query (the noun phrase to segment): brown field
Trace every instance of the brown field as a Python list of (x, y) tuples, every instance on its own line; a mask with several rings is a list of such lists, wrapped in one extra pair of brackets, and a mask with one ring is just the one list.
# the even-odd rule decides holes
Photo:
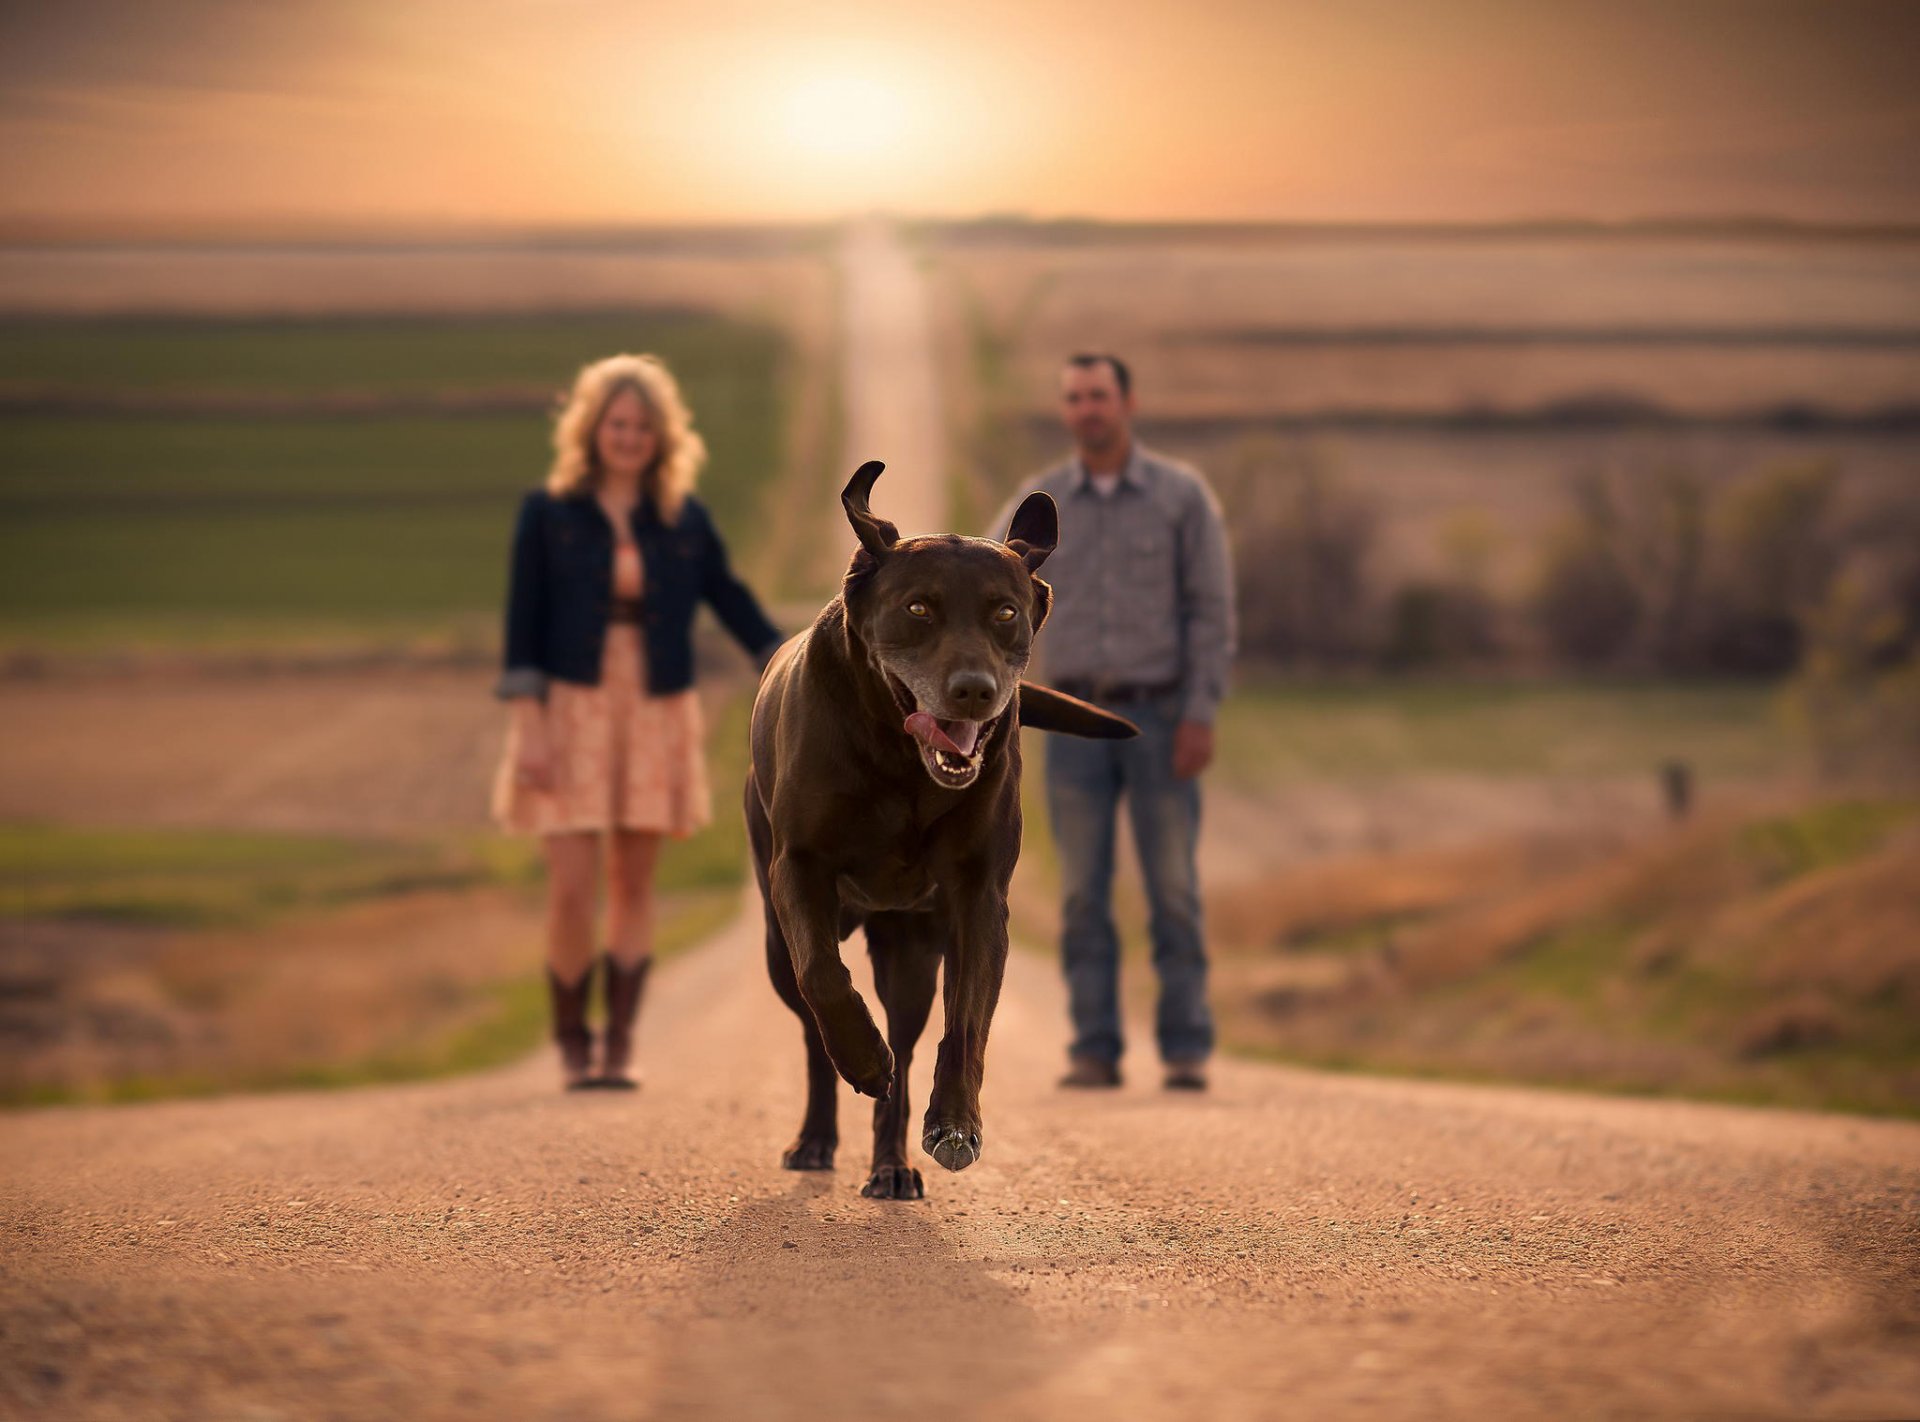
[(940, 318), (942, 367), (963, 475), (982, 517), (1007, 487), (1065, 450), (1050, 402), (1058, 359), (1070, 350), (1118, 350), (1136, 369), (1142, 437), (1217, 474), (1246, 459), (1314, 458), (1382, 511), (1378, 567), (1393, 572), (1433, 572), (1449, 521), (1471, 513), (1491, 526), (1493, 584), (1511, 592), (1531, 574), (1530, 546), (1562, 507), (1567, 476), (1584, 469), (1686, 467), (1712, 482), (1782, 462), (1833, 461), (1846, 472), (1845, 505), (1862, 512), (1911, 496), (1920, 456), (1920, 243), (1769, 238), (1441, 237), (1130, 237), (1101, 241), (946, 240), (927, 238)]
[[(1718, 411), (1792, 400), (1864, 410), (1920, 394), (1920, 246), (1705, 241), (1622, 243), (1602, 239), (1332, 242), (1298, 238), (1258, 246), (1148, 243), (1079, 247), (944, 247), (937, 252), (950, 317), (978, 316), (1013, 344), (1011, 375), (1025, 407), (1045, 411), (1056, 358), (1069, 349), (1115, 349), (1129, 355), (1152, 413), (1169, 418), (1248, 417), (1343, 407), (1425, 410), (1470, 405), (1518, 409), (1593, 390), (1642, 394), (1678, 410)], [(1529, 339), (1487, 344), (1502, 331)]]
[(8, 682), (0, 699), (0, 820), (92, 825), (198, 827), (379, 835), (433, 834), (485, 827), (488, 778), (504, 736), (505, 716), (490, 694), (490, 669), (389, 668), (269, 673), (219, 672), (183, 666), (170, 670)]

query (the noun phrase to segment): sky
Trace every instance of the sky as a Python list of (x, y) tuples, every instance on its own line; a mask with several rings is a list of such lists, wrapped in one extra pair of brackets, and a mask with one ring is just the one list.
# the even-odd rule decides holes
[(1339, 3), (979, 0), (964, 6), (711, 0), (679, 7), (609, 0), (0, 0), (0, 224), (17, 229), (555, 225), (813, 220), (872, 210), (932, 216), (1014, 213), (1135, 220), (1436, 221), (1751, 216), (1867, 223), (1920, 221), (1920, 5), (1903, 0), (1609, 0), (1343, 0)]

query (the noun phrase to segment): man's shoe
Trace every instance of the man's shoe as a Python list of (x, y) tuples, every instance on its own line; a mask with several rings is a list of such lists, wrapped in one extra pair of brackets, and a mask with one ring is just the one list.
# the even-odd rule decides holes
[(1058, 1083), (1061, 1088), (1118, 1088), (1121, 1084), (1121, 1077), (1117, 1064), (1100, 1058), (1085, 1056), (1071, 1056), (1070, 1068)]
[(1182, 1061), (1168, 1061), (1163, 1086), (1168, 1090), (1205, 1091), (1208, 1085), (1205, 1058)]

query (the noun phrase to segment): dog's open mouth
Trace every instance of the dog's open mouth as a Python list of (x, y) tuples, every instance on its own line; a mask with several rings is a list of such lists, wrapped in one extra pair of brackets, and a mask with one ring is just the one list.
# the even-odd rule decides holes
[(887, 681), (904, 716), (903, 730), (915, 739), (923, 763), (936, 783), (948, 788), (963, 789), (977, 778), (983, 764), (985, 747), (1000, 717), (982, 721), (943, 719), (919, 708), (915, 697), (903, 683), (888, 673)]

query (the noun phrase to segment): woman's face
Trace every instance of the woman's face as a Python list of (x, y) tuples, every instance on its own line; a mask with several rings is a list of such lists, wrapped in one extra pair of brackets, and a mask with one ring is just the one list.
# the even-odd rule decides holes
[(594, 434), (595, 452), (601, 469), (615, 478), (630, 479), (639, 477), (654, 460), (658, 446), (658, 440), (645, 405), (635, 390), (627, 388), (620, 391), (605, 407)]

